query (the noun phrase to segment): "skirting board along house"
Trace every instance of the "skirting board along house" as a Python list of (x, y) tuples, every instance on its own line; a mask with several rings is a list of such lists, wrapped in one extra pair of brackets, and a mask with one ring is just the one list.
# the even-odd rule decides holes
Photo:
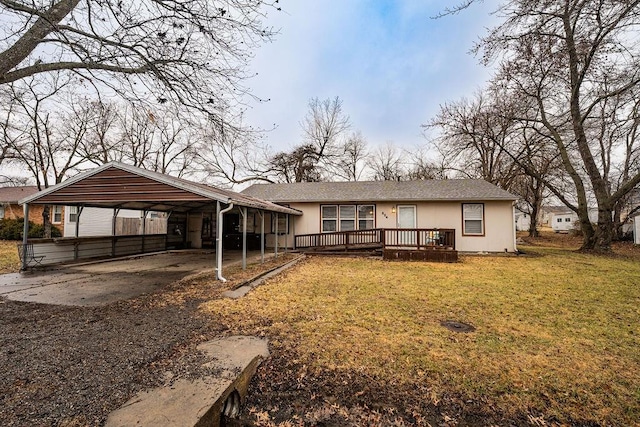
[[(364, 182), (332, 182), (273, 184), (255, 184), (244, 190), (243, 194), (289, 207), (303, 213), (294, 219), (287, 232), (281, 223), (279, 230), (279, 244), (284, 244), (284, 234), (295, 235), (295, 240), (287, 237), (287, 241), (300, 241), (300, 235), (308, 235), (370, 229), (449, 229), (455, 234), (455, 250), (463, 252), (516, 252), (516, 237), (514, 217), (514, 203), (517, 197), (484, 180), (461, 180), (386, 181)], [(277, 235), (271, 234), (266, 242), (272, 246)]]

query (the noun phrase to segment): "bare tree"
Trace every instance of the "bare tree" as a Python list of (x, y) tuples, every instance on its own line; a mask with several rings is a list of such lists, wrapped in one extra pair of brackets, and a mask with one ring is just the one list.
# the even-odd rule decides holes
[(401, 150), (391, 142), (388, 142), (384, 145), (380, 146), (375, 150), (372, 153), (368, 160), (368, 166), (371, 171), (370, 178), (376, 181), (401, 181), (406, 175), (403, 165), (403, 154)]
[(332, 169), (338, 178), (348, 181), (360, 181), (369, 155), (366, 141), (360, 130), (353, 133), (341, 143)]
[(514, 123), (509, 117), (508, 106), (498, 99), (498, 95), (490, 91), (476, 93), (472, 100), (464, 99), (442, 105), (438, 114), (424, 128), (436, 128), (439, 132), (439, 136), (433, 143), (438, 145), (438, 149), (449, 168), (458, 175), (468, 178), (483, 179), (508, 190), (511, 183), (520, 172), (510, 153), (504, 147), (517, 131)]
[(126, 2), (113, 0), (97, 1), (62, 0), (42, 1), (20, 0), (0, 0), (0, 13), (7, 24), (0, 29), (0, 86), (40, 74), (70, 70), (98, 88), (106, 86), (132, 99), (153, 100), (162, 103), (173, 101), (217, 115), (220, 108), (248, 92), (241, 82), (250, 75), (244, 70), (254, 48), (261, 42), (270, 39), (273, 32), (261, 25), (261, 19), (269, 9), (278, 9), (271, 2), (258, 0), (227, 0), (213, 1), (203, 0), (167, 1), (145, 0)]
[[(195, 152), (196, 162), (209, 178), (221, 185), (244, 184), (253, 181), (272, 182), (276, 179), (272, 176), (280, 173), (269, 163), (273, 156), (261, 141), (262, 132), (240, 126), (244, 130), (224, 125), (231, 120), (220, 122), (210, 121), (200, 128), (196, 137), (200, 142), (195, 145)], [(242, 124), (242, 119), (234, 120)]]
[[(612, 215), (615, 204), (640, 183), (640, 173), (631, 173), (615, 190), (611, 187), (606, 165), (598, 154), (609, 149), (587, 130), (595, 123), (599, 108), (611, 99), (631, 92), (640, 81), (640, 51), (633, 35), (638, 31), (640, 23), (640, 1), (593, 0), (589, 1), (567, 0), (556, 2), (532, 2), (521, 0), (505, 1), (501, 11), (505, 17), (504, 23), (491, 31), (480, 43), (477, 50), (483, 52), (486, 62), (498, 57), (502, 59), (497, 79), (511, 90), (512, 96), (533, 103), (537, 110), (526, 119), (541, 125), (540, 130), (551, 138), (573, 187), (577, 202), (574, 206), (558, 188), (550, 187), (556, 196), (577, 212), (584, 237), (583, 250), (609, 251), (613, 235)], [(598, 225), (594, 228), (589, 219), (589, 196), (592, 192), (598, 206)]]
[[(329, 164), (333, 162), (340, 153), (340, 137), (351, 127), (349, 116), (345, 115), (342, 109), (342, 100), (338, 97), (321, 101), (317, 98), (310, 99), (308, 106), (309, 110), (303, 120), (300, 124), (303, 130), (304, 143), (293, 151), (299, 151), (302, 146), (312, 149), (311, 155), (315, 160), (319, 169), (325, 168)], [(305, 152), (310, 150), (304, 149)]]

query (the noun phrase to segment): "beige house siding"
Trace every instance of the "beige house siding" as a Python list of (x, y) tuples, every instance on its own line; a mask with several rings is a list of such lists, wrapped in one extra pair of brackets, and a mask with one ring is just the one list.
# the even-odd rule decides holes
[[(375, 204), (375, 228), (396, 228), (397, 222), (397, 208), (395, 214), (391, 210), (398, 205), (416, 205), (417, 228), (447, 228), (456, 230), (456, 250), (463, 252), (505, 252), (515, 252), (513, 201), (475, 201), (459, 202), (358, 202), (357, 204)], [(294, 235), (320, 233), (320, 203), (289, 203), (290, 207), (302, 211), (304, 215), (294, 218), (290, 216), (290, 221), (295, 221), (295, 230), (292, 226), (288, 237), (288, 246), (293, 247)], [(484, 203), (484, 236), (463, 236), (462, 229), (462, 203)], [(266, 239), (266, 245), (272, 248), (275, 244), (275, 235), (271, 233), (271, 219), (268, 214), (265, 219)], [(285, 248), (285, 235), (279, 235), (279, 247)], [(356, 204), (352, 202), (326, 203), (329, 204)]]

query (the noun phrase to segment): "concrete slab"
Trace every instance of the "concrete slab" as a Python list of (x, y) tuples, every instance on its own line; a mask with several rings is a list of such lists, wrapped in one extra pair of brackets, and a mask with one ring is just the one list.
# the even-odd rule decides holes
[[(0, 275), (0, 295), (12, 300), (50, 304), (81, 306), (97, 306), (155, 291), (175, 281), (200, 272), (213, 271), (215, 263), (215, 253), (198, 251), (164, 253), (147, 256), (139, 256), (122, 259), (66, 266), (53, 270), (26, 272)], [(239, 262), (239, 254), (231, 252), (225, 255), (224, 266)]]
[(215, 368), (216, 375), (193, 381), (179, 380), (167, 386), (139, 393), (120, 408), (110, 414), (105, 425), (107, 427), (136, 426), (165, 426), (169, 427), (218, 426), (222, 414), (232, 415), (238, 411), (241, 399), (245, 397), (249, 382), (261, 360), (269, 355), (267, 341), (256, 337), (234, 336), (218, 339), (201, 344), (198, 348), (206, 354), (209, 360), (206, 366)]
[(233, 299), (238, 299), (244, 296), (252, 289), (260, 285), (265, 281), (270, 278), (293, 266), (306, 256), (302, 255), (287, 263), (279, 267), (275, 268), (243, 285), (238, 287), (235, 289), (223, 292), (222, 295), (225, 297)]

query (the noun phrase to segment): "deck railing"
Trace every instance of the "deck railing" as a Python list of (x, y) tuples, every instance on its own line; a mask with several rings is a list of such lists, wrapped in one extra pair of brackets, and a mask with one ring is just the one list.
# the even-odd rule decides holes
[(295, 240), (296, 248), (302, 248), (344, 246), (346, 250), (351, 247), (362, 246), (373, 246), (415, 249), (433, 249), (437, 248), (448, 249), (455, 249), (455, 229), (371, 229), (363, 230), (296, 235)]
[(331, 246), (346, 246), (346, 247), (358, 245), (380, 244), (384, 236), (384, 229), (369, 229), (364, 230), (337, 232), (296, 235), (295, 240), (296, 248), (326, 247)]

